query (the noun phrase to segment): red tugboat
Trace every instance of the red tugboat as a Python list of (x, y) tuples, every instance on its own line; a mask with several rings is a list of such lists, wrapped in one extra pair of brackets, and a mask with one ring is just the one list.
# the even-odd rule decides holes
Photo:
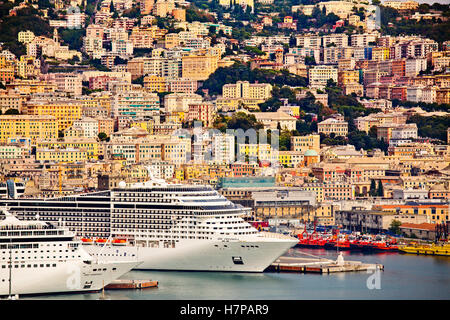
[(350, 242), (348, 238), (348, 236), (345, 236), (341, 235), (343, 236), (338, 236), (337, 240), (335, 244), (335, 248), (341, 250), (350, 250)]
[(374, 251), (383, 252), (393, 252), (398, 251), (398, 247), (396, 244), (396, 240), (394, 239), (387, 240), (381, 239), (382, 240), (374, 241), (372, 242), (370, 246), (370, 250)]
[(337, 230), (333, 230), (333, 236), (327, 240), (324, 246), (327, 249), (338, 249), (345, 250), (350, 249), (350, 243), (347, 237), (344, 236), (339, 234), (339, 229), (335, 229)]
[(316, 221), (314, 221), (314, 230), (312, 234), (308, 234), (306, 230), (306, 224), (303, 233), (299, 234), (298, 237), (299, 241), (297, 245), (302, 247), (311, 248), (323, 248), (326, 242), (326, 240), (316, 232)]
[(350, 244), (352, 250), (364, 250), (370, 247), (370, 246), (372, 242), (372, 237), (368, 235), (363, 235), (361, 238), (354, 241)]

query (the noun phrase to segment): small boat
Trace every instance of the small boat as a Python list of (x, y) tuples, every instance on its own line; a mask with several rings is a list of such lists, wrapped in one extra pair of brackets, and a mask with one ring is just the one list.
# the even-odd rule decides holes
[(83, 244), (87, 244), (88, 245), (93, 244), (93, 240), (88, 238), (81, 238), (81, 240)]
[(124, 239), (114, 239), (112, 242), (113, 245), (123, 245), (123, 246), (127, 244), (127, 241)]

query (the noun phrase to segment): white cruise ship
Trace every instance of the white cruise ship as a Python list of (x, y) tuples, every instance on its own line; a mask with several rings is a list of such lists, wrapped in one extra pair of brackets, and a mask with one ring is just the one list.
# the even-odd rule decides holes
[(48, 221), (64, 220), (68, 227), (85, 237), (94, 238), (125, 239), (128, 245), (115, 245), (111, 243), (100, 246), (93, 244), (85, 246), (86, 251), (99, 258), (121, 260), (135, 254), (141, 263), (136, 269), (210, 271), (262, 272), (274, 261), (297, 243), (297, 239), (277, 234), (259, 232), (242, 218), (250, 209), (232, 203), (209, 186), (166, 184), (163, 180), (152, 179), (148, 182), (127, 186), (122, 182), (117, 189), (52, 199), (17, 199), (0, 201), (0, 205), (8, 204), (17, 214), (25, 219), (30, 218), (30, 214), (38, 214)]
[(83, 248), (81, 241), (75, 240), (75, 234), (64, 228), (58, 228), (41, 221), (21, 221), (4, 209), (0, 213), (0, 296), (5, 296), (90, 291), (95, 291), (100, 289), (129, 271), (138, 264), (136, 258), (119, 262), (102, 262), (89, 255)]

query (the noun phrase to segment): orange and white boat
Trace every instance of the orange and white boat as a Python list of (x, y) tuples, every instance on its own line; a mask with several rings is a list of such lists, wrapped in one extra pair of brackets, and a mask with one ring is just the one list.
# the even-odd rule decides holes
[(93, 244), (93, 240), (88, 238), (82, 238), (81, 240), (83, 244), (85, 244), (90, 245), (88, 244)]
[(121, 245), (125, 246), (127, 243), (126, 239), (114, 239), (113, 241), (112, 239), (112, 244), (115, 245)]

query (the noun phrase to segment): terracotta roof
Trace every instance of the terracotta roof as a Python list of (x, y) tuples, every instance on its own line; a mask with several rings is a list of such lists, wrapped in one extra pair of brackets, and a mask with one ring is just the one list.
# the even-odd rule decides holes
[(402, 223), (400, 227), (400, 228), (417, 229), (422, 230), (435, 231), (436, 224), (426, 223), (417, 224), (411, 223)]

